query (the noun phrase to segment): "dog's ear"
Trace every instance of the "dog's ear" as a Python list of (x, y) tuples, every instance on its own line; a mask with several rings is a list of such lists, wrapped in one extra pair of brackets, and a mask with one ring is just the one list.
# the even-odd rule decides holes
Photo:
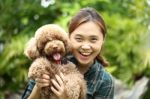
[(67, 39), (66, 44), (66, 53), (68, 54), (72, 53), (72, 46), (70, 41), (68, 40), (70, 39)]
[(66, 54), (67, 55), (72, 53), (72, 45), (69, 38), (69, 33), (64, 32), (66, 33), (65, 34), (61, 36), (61, 40), (62, 40), (65, 46)]
[(33, 60), (39, 57), (40, 55), (40, 54), (37, 48), (37, 44), (35, 43), (37, 43), (35, 38), (34, 37), (30, 39), (27, 43), (25, 48), (24, 53), (28, 58)]

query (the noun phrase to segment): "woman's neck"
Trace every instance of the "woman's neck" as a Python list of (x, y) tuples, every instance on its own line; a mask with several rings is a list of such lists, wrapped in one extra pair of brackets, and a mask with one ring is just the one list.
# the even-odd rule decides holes
[(87, 72), (94, 62), (90, 63), (92, 64), (82, 65), (84, 64), (78, 64), (78, 70), (79, 70), (81, 74), (85, 74)]

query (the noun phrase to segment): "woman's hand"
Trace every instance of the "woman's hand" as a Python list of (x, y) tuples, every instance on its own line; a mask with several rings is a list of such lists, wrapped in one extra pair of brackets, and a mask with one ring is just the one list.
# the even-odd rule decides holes
[(35, 79), (37, 88), (40, 89), (44, 87), (49, 86), (50, 78), (47, 74), (43, 74), (41, 78), (37, 78)]
[(56, 79), (57, 80), (51, 79), (53, 86), (51, 86), (51, 89), (54, 93), (59, 99), (67, 99), (66, 92), (65, 94), (65, 89), (63, 79), (64, 81), (64, 76), (61, 72), (60, 75), (55, 75)]
[(35, 85), (29, 97), (27, 98), (30, 99), (40, 99), (40, 92), (41, 88), (48, 86), (50, 81), (50, 77), (46, 74), (43, 74), (42, 77), (38, 78), (35, 79), (36, 84)]

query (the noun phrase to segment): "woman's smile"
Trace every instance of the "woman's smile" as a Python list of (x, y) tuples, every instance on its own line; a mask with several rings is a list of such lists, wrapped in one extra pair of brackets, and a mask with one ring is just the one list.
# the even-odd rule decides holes
[(79, 52), (80, 56), (80, 57), (82, 60), (86, 60), (89, 59), (89, 58), (91, 54), (92, 53), (83, 53)]

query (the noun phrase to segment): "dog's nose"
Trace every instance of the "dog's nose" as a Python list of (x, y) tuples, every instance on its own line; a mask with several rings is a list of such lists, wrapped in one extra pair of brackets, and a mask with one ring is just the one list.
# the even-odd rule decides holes
[(53, 49), (57, 49), (57, 46), (53, 46)]

